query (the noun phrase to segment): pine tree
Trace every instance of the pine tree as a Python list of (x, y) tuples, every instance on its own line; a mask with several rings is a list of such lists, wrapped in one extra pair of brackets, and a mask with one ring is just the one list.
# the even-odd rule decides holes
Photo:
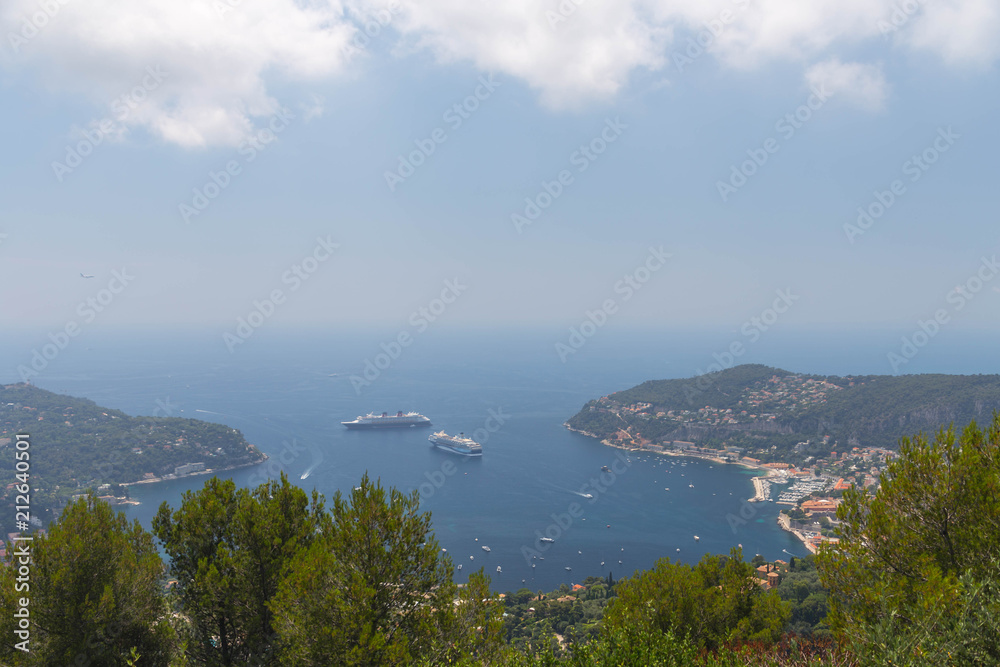
[[(901, 440), (899, 457), (890, 463), (875, 494), (851, 488), (838, 509), (838, 543), (823, 548), (816, 560), (823, 585), (830, 589), (832, 626), (841, 636), (886, 659), (895, 658), (886, 646), (899, 642), (901, 655), (907, 655), (906, 646), (919, 646), (929, 664), (938, 660), (955, 664), (983, 664), (1000, 662), (1000, 414), (995, 416), (992, 424), (984, 433), (972, 422), (957, 438), (954, 430), (940, 431), (932, 441), (921, 435)], [(969, 651), (981, 652), (972, 658)]]
[[(104, 665), (125, 667), (134, 647), (143, 656), (142, 665), (167, 665), (173, 654), (175, 635), (166, 620), (166, 609), (161, 580), (164, 568), (151, 536), (137, 521), (129, 523), (123, 512), (116, 512), (107, 504), (91, 495), (66, 506), (58, 522), (51, 525), (47, 536), (36, 536), (31, 546), (32, 558), (30, 589), (31, 654), (15, 653), (23, 662), (11, 660), (12, 664)], [(4, 577), (3, 608), (6, 616), (13, 607), (6, 604), (17, 592), (6, 588), (10, 580)]]
[[(407, 496), (393, 489), (387, 492), (378, 482), (372, 483), (366, 475), (347, 500), (338, 491), (332, 505), (333, 522), (330, 530), (297, 555), (272, 604), (284, 663), (298, 665), (396, 665), (449, 654), (449, 648), (462, 647), (465, 652), (487, 651), (501, 637), (495, 615), (503, 613), (501, 605), (489, 603), (488, 585), (474, 575), (465, 596), (459, 598), (459, 613), (455, 611), (456, 588), (452, 581), (452, 566), (430, 531), (430, 513), (419, 513), (417, 494)], [(476, 621), (473, 628), (462, 622), (462, 617)]]
[(163, 502), (153, 522), (154, 533), (161, 540), (170, 559), (171, 574), (178, 579), (177, 589), (185, 616), (190, 619), (192, 636), (186, 650), (191, 661), (214, 665), (241, 665), (266, 662), (274, 649), (273, 613), (268, 604), (277, 592), (280, 579), (296, 553), (309, 545), (320, 527), (326, 522), (322, 499), (314, 493), (311, 502), (305, 492), (289, 483), (283, 473), (279, 481), (270, 481), (254, 490), (236, 489), (233, 480), (209, 479), (201, 490), (184, 494), (180, 508), (174, 512)]

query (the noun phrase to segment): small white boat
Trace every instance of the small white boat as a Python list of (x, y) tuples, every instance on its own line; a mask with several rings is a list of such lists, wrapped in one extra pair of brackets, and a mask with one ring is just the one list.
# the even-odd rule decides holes
[(567, 571), (571, 571), (571, 567), (567, 566), (564, 569)]
[(498, 565), (496, 569), (497, 572), (500, 573), (501, 573), (501, 566)]
[(601, 561), (601, 566), (603, 567), (605, 565), (605, 561)]
[(482, 546), (481, 549), (487, 552), (490, 552), (491, 550), (489, 546)]
[(700, 537), (696, 535), (695, 534), (694, 539), (695, 541), (699, 541), (700, 539)]
[(457, 570), (462, 570), (462, 564), (460, 564), (457, 566)]

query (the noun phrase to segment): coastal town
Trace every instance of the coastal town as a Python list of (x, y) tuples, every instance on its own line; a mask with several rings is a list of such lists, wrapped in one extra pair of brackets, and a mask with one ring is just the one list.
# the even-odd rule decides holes
[[(752, 480), (755, 492), (747, 501), (752, 503), (772, 502), (782, 507), (778, 520), (782, 528), (794, 534), (811, 552), (815, 552), (823, 541), (835, 541), (836, 510), (844, 491), (853, 487), (876, 490), (879, 483), (879, 476), (896, 453), (886, 449), (874, 447), (852, 447), (843, 451), (830, 450), (828, 457), (814, 457), (810, 465), (798, 466), (784, 462), (763, 462), (759, 459), (744, 455), (741, 447), (712, 448), (685, 441), (671, 441), (658, 443), (633, 441), (621, 439), (604, 439), (603, 444), (629, 451), (698, 458), (721, 464), (735, 464), (761, 472)], [(812, 444), (807, 441), (799, 444), (806, 446)], [(823, 444), (830, 444), (826, 437)]]
[[(646, 420), (653, 419), (671, 421), (681, 425), (710, 426), (765, 424), (792, 413), (825, 403), (831, 393), (842, 390), (841, 386), (825, 380), (798, 375), (774, 376), (760, 386), (746, 388), (742, 393), (735, 407), (723, 408), (708, 405), (695, 409), (678, 409), (656, 410), (651, 402), (638, 402), (623, 406), (612, 396), (603, 396), (598, 401), (598, 406), (626, 415), (634, 415)], [(853, 387), (853, 381), (846, 384)]]
[(779, 522), (814, 552), (821, 542), (835, 539), (836, 510), (844, 491), (852, 487), (874, 490), (894, 452), (884, 447), (861, 442), (858, 437), (832, 423), (832, 412), (824, 406), (830, 399), (863, 386), (866, 378), (828, 378), (785, 373), (761, 367), (754, 377), (654, 382), (626, 391), (603, 396), (589, 403), (566, 427), (599, 439), (606, 445), (627, 450), (701, 458), (714, 462), (745, 466), (760, 472), (753, 480), (754, 493), (748, 502), (772, 502), (781, 507)]
[[(715, 463), (735, 464), (760, 471), (753, 480), (754, 494), (747, 502), (757, 503), (772, 502), (782, 507), (778, 520), (782, 528), (796, 535), (813, 553), (823, 541), (835, 540), (836, 513), (843, 491), (853, 486), (874, 491), (887, 464), (896, 454), (882, 447), (865, 446), (854, 439), (843, 445), (827, 433), (789, 443), (780, 449), (758, 434), (748, 439), (746, 427), (767, 432), (767, 424), (794, 413), (824, 403), (831, 393), (842, 390), (841, 386), (825, 380), (794, 375), (784, 377), (775, 375), (761, 385), (745, 388), (732, 408), (707, 406), (688, 409), (665, 409), (650, 402), (638, 401), (623, 405), (615, 395), (601, 397), (590, 407), (591, 411), (605, 412), (618, 420), (620, 426), (601, 441), (606, 445), (627, 450), (706, 459)], [(667, 436), (656, 436), (665, 422), (677, 425)], [(688, 434), (689, 439), (674, 439), (676, 433)], [(588, 435), (601, 437), (580, 429), (573, 429)]]

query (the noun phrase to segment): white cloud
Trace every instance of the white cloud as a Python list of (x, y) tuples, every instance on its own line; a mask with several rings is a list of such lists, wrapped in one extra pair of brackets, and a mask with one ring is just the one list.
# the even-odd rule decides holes
[[(400, 58), (425, 50), (441, 63), (464, 62), (486, 71), (519, 79), (537, 91), (543, 105), (559, 110), (615, 98), (637, 70), (663, 71), (659, 81), (677, 76), (670, 57), (693, 37), (708, 35), (704, 51), (727, 69), (748, 70), (776, 63), (798, 63), (810, 77), (826, 76), (856, 103), (871, 109), (884, 104), (887, 86), (883, 75), (875, 66), (838, 61), (861, 48), (922, 50), (958, 66), (991, 64), (1000, 56), (1000, 9), (996, 0), (600, 0), (141, 0), (48, 0), (58, 8), (36, 35), (12, 50), (9, 36), (18, 34), (26, 18), (38, 13), (38, 0), (5, 0), (0, 7), (0, 35), (6, 35), (0, 60), (58, 91), (84, 95), (106, 104), (139, 84), (146, 66), (159, 66), (169, 78), (128, 115), (127, 126), (145, 126), (167, 141), (190, 147), (239, 142), (256, 122), (276, 111), (278, 104), (270, 90), (274, 85), (328, 78), (359, 67), (344, 50), (364, 18), (393, 7), (391, 22), (380, 35)], [(884, 28), (906, 2), (912, 9), (888, 36)]]
[(6, 63), (40, 79), (54, 89), (82, 94), (111, 108), (113, 101), (143, 85), (147, 66), (163, 73), (162, 82), (155, 85), (140, 103), (128, 106), (125, 126), (144, 126), (167, 141), (189, 147), (239, 143), (251, 130), (255, 121), (277, 112), (280, 104), (268, 93), (267, 78), (307, 82), (339, 72), (345, 62), (344, 48), (355, 31), (337, 0), (303, 3), (292, 0), (91, 0), (51, 0), (51, 6), (58, 7), (39, 30), (23, 41), (24, 21), (42, 23), (38, 4), (31, 0), (15, 0), (0, 7), (0, 34), (4, 34)]
[(1000, 54), (1000, 5), (994, 0), (937, 0), (931, 1), (923, 0), (921, 13), (915, 15), (912, 27), (904, 24), (897, 32), (900, 41), (913, 47), (938, 52), (949, 64), (984, 66), (993, 63)]
[(299, 107), (302, 112), (304, 121), (308, 122), (323, 115), (325, 108), (325, 100), (320, 96), (314, 94), (308, 102), (301, 103)]
[[(664, 64), (664, 48), (670, 35), (669, 27), (654, 25), (641, 16), (635, 3), (586, 0), (579, 7), (571, 0), (565, 0), (564, 5), (574, 8), (572, 13), (559, 13), (559, 2), (543, 2), (539, 0), (513, 0), (502, 2), (471, 0), (428, 0), (404, 3), (401, 19), (395, 24), (416, 46), (430, 50), (441, 62), (470, 61), (480, 70), (501, 72), (521, 79), (540, 92), (543, 103), (551, 107), (565, 107), (596, 99), (611, 97), (626, 84), (630, 72), (639, 67), (656, 69)], [(378, 6), (380, 0), (371, 0), (371, 7)]]
[[(412, 45), (429, 50), (441, 61), (469, 61), (482, 69), (517, 76), (539, 91), (543, 102), (554, 108), (613, 97), (635, 69), (666, 70), (672, 55), (687, 46), (689, 38), (702, 38), (703, 48), (727, 68), (754, 69), (776, 62), (800, 62), (804, 68), (821, 59), (829, 66), (838, 51), (873, 45), (891, 49), (893, 44), (932, 52), (950, 63), (993, 62), (1000, 51), (1000, 11), (995, 0), (714, 0), (512, 0), (505, 2), (466, 0), (412, 0), (403, 4), (402, 18), (396, 25)], [(854, 100), (872, 109), (885, 102), (884, 78), (876, 68), (845, 64), (837, 74), (861, 88)], [(906, 1), (915, 7), (897, 33), (907, 36), (889, 40), (880, 26)], [(384, 0), (358, 0), (374, 7)]]
[(879, 66), (859, 63), (843, 63), (838, 59), (834, 58), (809, 67), (804, 77), (811, 88), (822, 89), (838, 99), (844, 100), (868, 111), (878, 111), (884, 108), (889, 87)]

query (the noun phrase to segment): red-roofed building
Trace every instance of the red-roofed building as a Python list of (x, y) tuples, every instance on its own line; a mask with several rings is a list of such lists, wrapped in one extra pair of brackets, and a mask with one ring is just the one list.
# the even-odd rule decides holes
[(830, 499), (817, 499), (813, 500), (807, 500), (801, 503), (802, 512), (818, 514), (827, 514), (832, 515), (836, 513), (838, 502)]

